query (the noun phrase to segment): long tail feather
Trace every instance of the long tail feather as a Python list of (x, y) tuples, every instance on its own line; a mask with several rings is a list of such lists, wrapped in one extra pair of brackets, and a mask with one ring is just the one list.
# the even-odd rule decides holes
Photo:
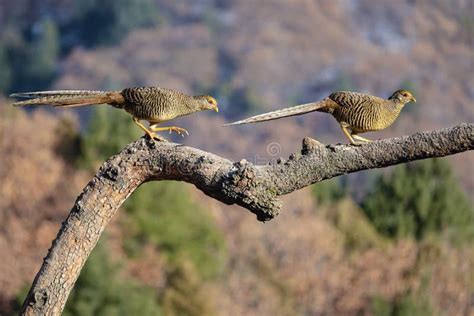
[(49, 105), (57, 107), (73, 107), (97, 104), (116, 104), (120, 96), (119, 92), (96, 91), (86, 90), (60, 90), (58, 91), (41, 91), (35, 92), (15, 93), (10, 95), (10, 97), (23, 98), (30, 98), (26, 100), (13, 103), (13, 106)]
[(327, 105), (327, 99), (321, 101), (317, 102), (304, 104), (278, 110), (258, 115), (242, 120), (226, 124), (223, 126), (237, 125), (253, 123), (274, 120), (278, 119), (302, 114), (315, 111)]
[(51, 91), (44, 91), (26, 92), (16, 93), (10, 94), (10, 97), (21, 98), (36, 98), (50, 96), (71, 96), (98, 95), (106, 93), (105, 91), (83, 90), (55, 90)]

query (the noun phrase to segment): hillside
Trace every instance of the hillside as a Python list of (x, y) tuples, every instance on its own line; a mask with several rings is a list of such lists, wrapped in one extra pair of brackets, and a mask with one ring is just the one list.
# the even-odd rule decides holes
[[(385, 97), (400, 87), (411, 89), (419, 102), (408, 105), (392, 128), (366, 136), (371, 139), (384, 138), (474, 121), (474, 67), (472, 2), (461, 0), (440, 1), (310, 0), (291, 1), (187, 0), (103, 1), (45, 1), (7, 0), (0, 2), (0, 95), (19, 89), (119, 89), (126, 86), (157, 85), (196, 94), (211, 93), (219, 100), (220, 113), (201, 113), (175, 121), (192, 135), (174, 140), (233, 159), (244, 159), (263, 164), (299, 150), (302, 137), (311, 136), (325, 143), (346, 141), (335, 120), (320, 113), (250, 126), (223, 128), (223, 123), (261, 112), (319, 99), (336, 90), (357, 90)], [(107, 312), (100, 308), (131, 313), (146, 307), (150, 314), (281, 315), (466, 315), (474, 313), (474, 249), (471, 241), (453, 242), (448, 231), (440, 230), (425, 238), (386, 236), (367, 215), (364, 204), (377, 179), (397, 169), (357, 173), (338, 182), (324, 182), (286, 196), (281, 216), (264, 225), (239, 207), (227, 206), (205, 196), (191, 186), (175, 183), (146, 184), (132, 196), (107, 228), (105, 238), (97, 247), (68, 305), (67, 315), (93, 315)], [(0, 275), (0, 315), (14, 313), (72, 203), (103, 160), (140, 135), (127, 114), (114, 109), (26, 110), (14, 109), (0, 96), (0, 251), (5, 254)], [(474, 197), (474, 154), (470, 152), (447, 159), (471, 204)], [(115, 19), (97, 19), (105, 12)], [(137, 306), (126, 305), (136, 299)], [(459, 233), (458, 227), (447, 227)]]

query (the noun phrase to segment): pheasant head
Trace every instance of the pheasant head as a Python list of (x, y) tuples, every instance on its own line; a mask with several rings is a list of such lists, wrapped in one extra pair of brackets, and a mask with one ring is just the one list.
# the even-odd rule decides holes
[(214, 97), (207, 95), (202, 95), (198, 96), (194, 96), (194, 99), (198, 101), (198, 103), (197, 103), (200, 110), (213, 110), (216, 112), (218, 112), (218, 107), (216, 99)]
[(404, 104), (411, 102), (416, 102), (416, 100), (412, 93), (410, 91), (402, 89), (395, 91), (389, 98), (389, 100), (393, 100), (399, 103)]

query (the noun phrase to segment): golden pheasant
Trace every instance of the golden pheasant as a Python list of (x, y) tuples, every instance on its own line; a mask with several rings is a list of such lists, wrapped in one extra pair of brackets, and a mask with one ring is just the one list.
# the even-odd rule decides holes
[[(127, 88), (120, 91), (65, 90), (18, 93), (11, 94), (10, 97), (24, 98), (28, 98), (28, 100), (13, 103), (14, 106), (49, 105), (56, 107), (73, 107), (97, 104), (107, 104), (117, 108), (123, 109), (132, 115), (134, 122), (152, 139), (156, 138), (164, 140), (154, 132), (161, 131), (173, 131), (183, 136), (189, 133), (184, 129), (176, 126), (162, 127), (158, 127), (159, 124), (177, 117), (208, 109), (218, 112), (217, 102), (213, 97), (206, 95), (190, 96), (174, 90), (157, 87), (135, 87), (133, 88)], [(145, 127), (139, 120), (149, 121), (149, 128)]]
[(405, 104), (416, 101), (412, 93), (406, 90), (397, 90), (387, 99), (355, 92), (343, 91), (333, 93), (326, 98), (318, 102), (310, 103), (291, 107), (255, 116), (226, 125), (234, 125), (261, 122), (302, 114), (315, 111), (330, 113), (339, 123), (342, 130), (351, 143), (356, 145), (372, 141), (357, 135), (365, 132), (382, 130), (392, 125), (399, 115)]

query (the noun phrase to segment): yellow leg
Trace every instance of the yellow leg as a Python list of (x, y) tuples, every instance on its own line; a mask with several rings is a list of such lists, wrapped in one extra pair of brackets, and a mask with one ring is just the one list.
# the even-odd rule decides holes
[(138, 125), (154, 142), (156, 138), (157, 139), (161, 141), (165, 141), (165, 140), (157, 135), (153, 132), (148, 129), (141, 123), (140, 122), (136, 117), (133, 117), (133, 119), (134, 123)]
[(362, 137), (356, 134), (352, 133), (352, 136), (353, 138), (358, 140), (361, 141), (369, 143), (373, 141), (372, 140)]
[(355, 145), (359, 145), (353, 138), (347, 129), (348, 125), (345, 123), (341, 122), (340, 125), (341, 128), (346, 137), (350, 140), (351, 144)]
[(150, 130), (154, 131), (152, 132), (163, 131), (169, 131), (170, 135), (173, 131), (175, 132), (183, 137), (184, 137), (184, 134), (189, 135), (188, 131), (186, 129), (174, 126), (166, 127), (157, 127), (157, 124), (155, 124), (150, 126)]

